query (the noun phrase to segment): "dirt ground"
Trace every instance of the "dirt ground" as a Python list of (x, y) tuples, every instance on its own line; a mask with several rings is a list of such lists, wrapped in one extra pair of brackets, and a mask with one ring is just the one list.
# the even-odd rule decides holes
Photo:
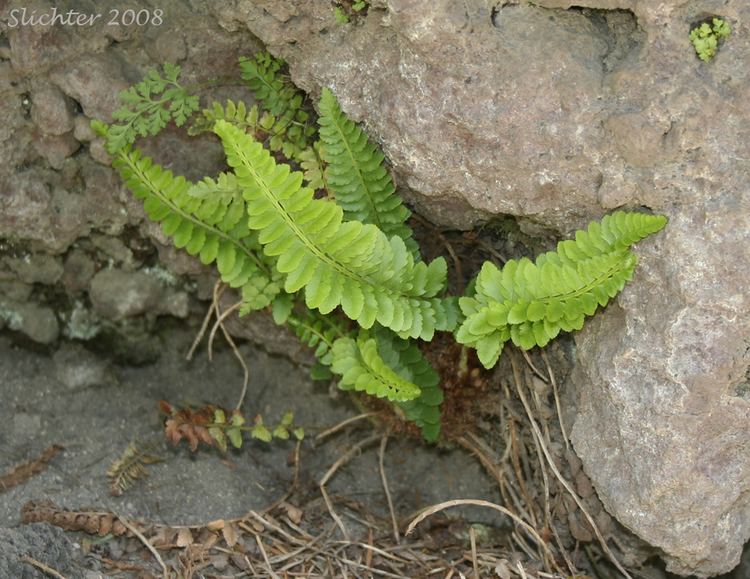
[[(43, 576), (17, 560), (24, 544), (30, 543), (35, 557), (68, 576), (104, 577), (103, 560), (126, 548), (115, 536), (94, 547), (80, 534), (65, 535), (47, 525), (19, 526), (21, 509), (27, 501), (51, 500), (60, 509), (110, 511), (124, 518), (165, 525), (203, 525), (212, 520), (240, 518), (250, 510), (261, 511), (285, 494), (294, 481), (294, 441), (248, 442), (243, 449), (222, 455), (215, 448), (202, 448), (193, 454), (184, 443), (175, 448), (165, 442), (157, 402), (234, 405), (242, 384), (242, 370), (227, 348), (220, 348), (211, 364), (202, 350), (191, 363), (184, 360), (196, 329), (177, 326), (161, 333), (163, 352), (157, 363), (136, 367), (122, 367), (76, 344), (65, 343), (55, 352), (34, 352), (14, 344), (9, 336), (0, 336), (0, 353), (4, 403), (0, 407), (0, 474), (56, 445), (64, 448), (33, 476), (0, 495), (0, 549), (0, 577)], [(295, 424), (303, 426), (307, 434), (299, 449), (299, 478), (295, 499), (309, 502), (301, 505), (305, 517), (320, 518), (325, 510), (317, 484), (328, 468), (358, 442), (374, 434), (366, 419), (316, 444), (314, 435), (360, 412), (345, 398), (333, 399), (326, 384), (311, 382), (305, 369), (245, 345), (241, 350), (251, 370), (250, 388), (243, 408), (250, 418), (259, 412), (273, 425), (285, 411), (295, 412)], [(423, 445), (419, 441), (390, 438), (385, 455), (384, 467), (397, 516), (405, 517), (426, 506), (455, 498), (498, 499), (497, 491), (477, 460), (461, 449), (446, 451)], [(365, 505), (368, 516), (387, 517), (388, 513), (378, 462), (377, 442), (339, 469), (328, 485), (331, 496), (351, 505)], [(111, 496), (106, 471), (132, 440), (162, 460), (147, 467), (148, 475), (119, 497)], [(475, 508), (468, 520), (503, 525), (502, 516)], [(351, 533), (366, 535), (366, 526), (350, 519)]]

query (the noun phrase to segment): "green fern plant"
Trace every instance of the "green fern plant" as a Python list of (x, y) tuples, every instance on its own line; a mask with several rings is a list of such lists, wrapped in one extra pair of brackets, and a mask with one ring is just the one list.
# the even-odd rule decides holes
[(412, 252), (418, 252), (418, 247), (412, 237), (412, 230), (405, 224), (411, 213), (396, 194), (390, 175), (384, 165), (384, 156), (374, 144), (369, 141), (366, 134), (343, 113), (336, 98), (329, 89), (324, 88), (319, 103), (319, 117), (321, 148), (321, 158), (326, 163), (325, 176), (327, 188), (344, 211), (344, 219), (373, 224), (388, 236), (397, 235), (403, 239)]
[(172, 120), (178, 126), (182, 126), (185, 122), (199, 106), (198, 97), (190, 95), (188, 90), (178, 83), (178, 78), (181, 71), (180, 67), (165, 62), (162, 73), (155, 69), (150, 69), (143, 81), (120, 93), (120, 98), (124, 106), (114, 111), (112, 117), (117, 122), (108, 127), (106, 148), (111, 155), (133, 143), (138, 136), (144, 137), (157, 134)]
[(282, 60), (274, 57), (267, 52), (260, 52), (253, 58), (240, 58), (241, 75), (255, 95), (263, 109), (275, 118), (268, 143), (269, 148), (273, 151), (281, 151), (289, 159), (300, 160), (298, 156), (311, 145), (315, 129), (311, 121), (309, 112), (304, 108), (305, 96), (287, 77), (281, 75), (286, 63)]
[(267, 150), (250, 136), (225, 121), (218, 121), (214, 129), (222, 141), (229, 165), (234, 169), (246, 200), (249, 218), (248, 227), (259, 232), (258, 240), (267, 256), (278, 259), (275, 268), (285, 276), (284, 290), (292, 294), (304, 288), (306, 306), (327, 313), (340, 305), (345, 314), (366, 330), (376, 322), (405, 336), (430, 340), (436, 330), (451, 330), (456, 320), (451, 301), (437, 296), (445, 287), (447, 269), (445, 259), (439, 258), (428, 264), (414, 261), (400, 236), (388, 237), (375, 226), (357, 221), (344, 221), (342, 208), (331, 201), (314, 199), (312, 189), (302, 186), (302, 173), (290, 171), (289, 165), (277, 165)]
[(577, 232), (574, 240), (560, 241), (556, 251), (542, 254), (534, 263), (527, 259), (509, 260), (501, 270), (487, 261), (476, 279), (474, 297), (462, 297), (458, 302), (466, 318), (456, 333), (457, 341), (475, 348), (483, 365), (489, 369), (495, 365), (507, 340), (525, 350), (538, 346), (543, 347), (561, 332), (581, 329), (585, 317), (593, 315), (599, 306), (603, 307), (630, 281), (638, 258), (629, 248), (637, 241), (663, 228), (667, 220), (663, 216), (618, 211), (605, 217), (601, 222), (592, 222), (586, 231)]
[[(631, 277), (637, 260), (630, 248), (636, 241), (664, 227), (665, 217), (616, 212), (535, 260), (510, 260), (501, 270), (486, 262), (475, 282), (473, 295), (458, 299), (446, 295), (447, 264), (442, 257), (423, 263), (407, 222), (410, 213), (396, 193), (382, 153), (343, 112), (332, 92), (325, 89), (320, 99), (317, 136), (302, 94), (282, 75), (283, 62), (265, 53), (241, 61), (242, 75), (256, 94), (258, 104), (249, 108), (242, 102), (213, 103), (199, 114), (188, 134), (211, 131), (221, 140), (230, 170), (192, 183), (159, 166), (131, 145), (141, 132), (134, 116), (128, 127), (91, 123), (105, 139), (121, 177), (175, 246), (199, 257), (204, 264), (215, 263), (222, 280), (242, 294), (241, 315), (267, 307), (277, 324), (287, 324), (314, 353), (319, 363), (312, 369), (314, 377), (338, 376), (340, 387), (389, 400), (405, 419), (415, 422), (427, 441), (439, 440), (442, 394), (439, 377), (413, 340), (431, 341), (436, 331), (455, 331), (457, 341), (477, 349), (480, 361), (489, 368), (496, 363), (507, 340), (525, 349), (545, 345), (560, 332), (581, 329), (584, 318), (609, 301)], [(249, 428), (217, 417), (205, 421), (215, 431), (203, 434), (223, 447), (245, 429), (265, 436), (262, 423)], [(170, 118), (160, 112), (144, 134), (156, 133), (170, 119), (181, 125), (197, 107), (197, 97), (175, 92), (171, 97), (184, 103)], [(147, 97), (162, 85), (150, 72), (151, 89), (137, 88), (133, 94)], [(166, 83), (177, 87), (179, 69), (165, 67)]]

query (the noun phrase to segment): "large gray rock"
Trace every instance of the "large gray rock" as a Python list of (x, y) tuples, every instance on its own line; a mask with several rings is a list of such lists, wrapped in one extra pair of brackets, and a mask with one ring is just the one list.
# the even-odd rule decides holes
[[(578, 335), (579, 367), (568, 387), (577, 389), (578, 411), (571, 437), (604, 504), (625, 526), (661, 550), (670, 571), (704, 576), (727, 571), (738, 563), (742, 545), (750, 535), (750, 458), (746, 442), (750, 419), (748, 376), (750, 325), (748, 283), (750, 216), (747, 170), (750, 166), (750, 78), (750, 42), (742, 24), (750, 20), (750, 6), (741, 0), (658, 3), (642, 0), (536, 1), (536, 6), (502, 2), (493, 8), (482, 0), (419, 2), (415, 0), (386, 0), (359, 25), (335, 26), (327, 2), (273, 1), (249, 1), (219, 14), (227, 27), (245, 25), (291, 63), (293, 78), (315, 93), (321, 85), (331, 86), (347, 112), (364, 122), (383, 144), (398, 176), (414, 190), (411, 200), (443, 223), (469, 227), (481, 216), (511, 213), (525, 226), (567, 233), (610, 208), (646, 206), (671, 217), (666, 231), (638, 247), (643, 260), (635, 279), (618, 300)], [(711, 63), (698, 60), (687, 37), (692, 23), (714, 14), (724, 17), (736, 29)]]

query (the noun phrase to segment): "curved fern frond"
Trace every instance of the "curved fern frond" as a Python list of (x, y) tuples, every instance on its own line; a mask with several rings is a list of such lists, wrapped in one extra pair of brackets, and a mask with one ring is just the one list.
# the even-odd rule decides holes
[(274, 302), (274, 318), (278, 323), (282, 323), (280, 320), (288, 324), (300, 341), (312, 349), (315, 356), (322, 364), (328, 366), (332, 363), (331, 350), (336, 340), (347, 335), (346, 331), (339, 327), (330, 316), (324, 316), (306, 308), (300, 308), (296, 311), (290, 311), (284, 319), (277, 315), (279, 299)]
[(415, 399), (420, 396), (421, 391), (417, 385), (397, 374), (387, 362), (379, 354), (377, 341), (366, 331), (361, 331), (357, 339), (346, 337), (337, 339), (333, 344), (331, 351), (332, 361), (331, 368), (332, 372), (341, 376), (339, 383), (340, 389), (360, 391), (395, 402), (404, 402)]
[(269, 147), (274, 151), (282, 151), (287, 158), (298, 160), (300, 153), (308, 147), (316, 129), (310, 121), (310, 114), (302, 107), (306, 96), (291, 81), (281, 76), (281, 70), (285, 63), (280, 59), (276, 59), (267, 52), (256, 53), (254, 58), (241, 57), (239, 62), (241, 70), (241, 75), (253, 92), (260, 103), (261, 107), (275, 117), (275, 124), (270, 132)]
[(398, 333), (429, 340), (436, 330), (449, 330), (455, 323), (451, 302), (436, 296), (445, 286), (447, 267), (444, 258), (436, 259), (428, 265), (422, 262), (416, 263), (399, 236), (389, 238), (373, 225), (354, 221), (343, 222), (341, 208), (331, 201), (314, 199), (312, 189), (302, 186), (302, 173), (290, 171), (289, 165), (277, 165), (267, 150), (242, 131), (223, 121), (218, 121), (214, 130), (223, 142), (229, 165), (233, 167), (247, 204), (249, 228), (259, 231), (258, 240), (269, 257), (278, 258), (276, 267), (285, 277), (285, 292), (294, 293), (304, 288), (306, 305), (325, 314), (340, 305), (347, 316), (365, 329), (377, 322)]
[(486, 368), (494, 367), (508, 339), (524, 350), (537, 346), (543, 347), (561, 331), (580, 330), (586, 316), (592, 316), (598, 307), (603, 307), (622, 290), (626, 282), (630, 280), (637, 263), (637, 257), (629, 248), (632, 244), (664, 227), (667, 218), (660, 216), (617, 212), (598, 222), (593, 222), (585, 232), (578, 232), (575, 240), (559, 242), (557, 252), (548, 252), (538, 257), (535, 263), (527, 259), (509, 260), (501, 271), (492, 263), (486, 262), (476, 280), (474, 297), (462, 297), (458, 302), (466, 318), (456, 333), (456, 341), (476, 348), (480, 360)]
[(396, 404), (403, 410), (407, 420), (414, 421), (421, 430), (423, 438), (429, 442), (435, 442), (439, 439), (441, 418), (440, 407), (443, 400), (443, 393), (440, 387), (440, 379), (437, 373), (422, 355), (417, 345), (409, 341), (398, 339), (389, 332), (385, 331), (377, 331), (375, 335), (378, 346), (378, 350), (383, 360), (401, 376), (416, 385), (420, 390), (420, 394), (416, 399)]
[(204, 264), (215, 262), (223, 281), (232, 287), (241, 289), (245, 311), (265, 307), (280, 290), (280, 280), (269, 264), (261, 258), (260, 246), (255, 235), (247, 228), (245, 204), (233, 175), (223, 174), (218, 181), (207, 179), (194, 186), (180, 175), (176, 177), (136, 149), (119, 152), (113, 164), (135, 197), (143, 201), (145, 210), (151, 220), (159, 222), (164, 233), (171, 238), (176, 248), (183, 248), (191, 255), (197, 255)]
[(370, 141), (365, 133), (343, 113), (335, 96), (328, 88), (324, 88), (319, 103), (319, 133), (322, 144), (321, 156), (327, 164), (325, 175), (329, 190), (343, 209), (345, 219), (374, 224), (389, 236), (397, 235), (403, 239), (411, 251), (419, 251), (412, 238), (412, 231), (405, 223), (411, 213), (403, 204), (395, 189), (389, 173), (384, 165), (384, 156), (377, 146)]

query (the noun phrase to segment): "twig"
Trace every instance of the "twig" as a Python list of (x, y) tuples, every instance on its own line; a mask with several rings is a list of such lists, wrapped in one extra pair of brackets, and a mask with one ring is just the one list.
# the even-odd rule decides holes
[(368, 412), (347, 419), (332, 427), (327, 429), (319, 434), (315, 437), (315, 441), (317, 442), (337, 432), (350, 424), (351, 424), (360, 420), (371, 417), (378, 414), (375, 412)]
[(269, 558), (262, 541), (259, 535), (255, 532), (254, 536), (267, 567), (270, 575), (275, 579), (279, 579), (279, 577), (273, 570)]
[(511, 363), (517, 392), (518, 392), (527, 414), (536, 438), (539, 442), (543, 453), (551, 469), (561, 484), (568, 492), (584, 515), (592, 528), (604, 551), (610, 559), (613, 564), (626, 579), (632, 579), (631, 575), (627, 572), (617, 559), (607, 544), (599, 529), (592, 517), (570, 485), (561, 474), (557, 468), (543, 440), (542, 434), (531, 413), (528, 403), (521, 387), (520, 372), (516, 363), (515, 356), (512, 356)]
[(213, 313), (215, 305), (215, 296), (220, 296), (224, 289), (221, 279), (218, 279), (214, 285), (212, 294), (214, 297), (206, 313), (200, 329), (194, 340), (188, 353), (186, 356), (186, 360), (191, 361), (195, 351), (202, 340), (208, 327), (209, 322)]
[(476, 535), (474, 527), (470, 525), (469, 530), (469, 535), (471, 548), (472, 560), (474, 575), (474, 579), (480, 579), (477, 557), (476, 540)]
[(550, 382), (552, 384), (553, 392), (559, 425), (561, 430), (566, 450), (570, 450), (568, 437), (562, 416), (561, 410), (561, 406), (558, 394), (558, 386), (547, 355), (544, 350), (541, 350), (541, 355), (545, 363)]
[(117, 513), (114, 513), (119, 521), (138, 538), (145, 547), (150, 551), (161, 567), (164, 579), (169, 579), (168, 570), (162, 558), (156, 549), (137, 528), (126, 519)]
[(224, 327), (224, 320), (237, 310), (242, 306), (242, 302), (240, 301), (233, 304), (226, 310), (222, 311), (219, 303), (217, 302), (215, 306), (215, 310), (217, 315), (217, 319), (214, 324), (209, 334), (208, 345), (208, 354), (209, 360), (212, 360), (213, 354), (213, 344), (215, 340), (215, 335), (219, 328), (221, 328), (226, 338), (228, 334)]
[(545, 551), (553, 561), (554, 556), (544, 541), (533, 527), (524, 521), (514, 513), (503, 507), (488, 501), (476, 499), (457, 499), (440, 503), (426, 509), (409, 524), (405, 533), (406, 536), (410, 535), (414, 530), (418, 524), (428, 517), (440, 511), (457, 506), (468, 505), (473, 505), (493, 509), (506, 515), (526, 530), (529, 534)]
[(523, 350), (520, 350), (528, 365), (532, 370), (543, 382), (548, 383), (550, 379), (542, 373), (536, 366), (531, 359), (527, 351)]
[(341, 466), (353, 458), (363, 448), (379, 439), (380, 435), (376, 434), (356, 444), (346, 453), (339, 458), (327, 471), (319, 482), (319, 486), (325, 502), (331, 516), (343, 534), (345, 539), (349, 541), (349, 535), (341, 519), (336, 512), (325, 488), (325, 485)]
[(66, 579), (63, 575), (54, 569), (43, 563), (27, 555), (21, 557), (21, 560), (41, 570), (49, 575), (58, 579)]
[(400, 538), (397, 519), (396, 520), (395, 512), (384, 467), (384, 459), (389, 433), (386, 432), (381, 439), (381, 442), (379, 450), (379, 467), (381, 479), (385, 494), (389, 511), (391, 517), (394, 539), (396, 544), (400, 544)]

